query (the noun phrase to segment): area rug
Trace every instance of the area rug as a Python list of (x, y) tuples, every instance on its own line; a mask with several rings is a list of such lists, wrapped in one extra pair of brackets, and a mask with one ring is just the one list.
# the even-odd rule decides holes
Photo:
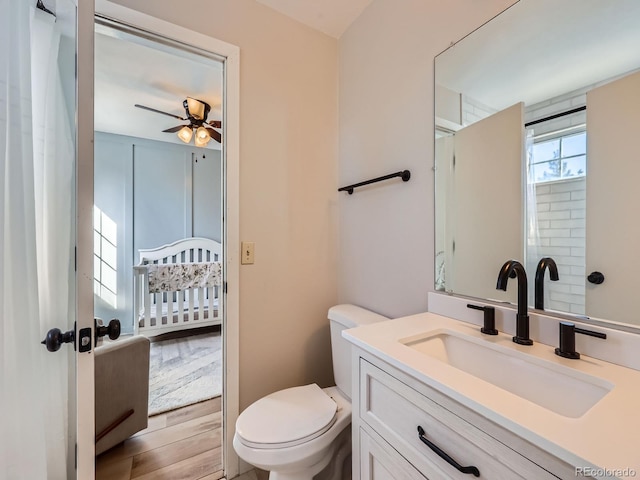
[(151, 342), (150, 364), (149, 416), (154, 415), (216, 397), (222, 393), (222, 348), (220, 332), (202, 334), (176, 339)]

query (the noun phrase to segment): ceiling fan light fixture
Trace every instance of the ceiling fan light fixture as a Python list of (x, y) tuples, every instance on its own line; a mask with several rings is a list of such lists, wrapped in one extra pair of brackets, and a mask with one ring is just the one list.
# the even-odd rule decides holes
[(205, 120), (205, 104), (200, 101), (190, 97), (187, 97), (188, 113), (193, 117), (198, 120)]
[(189, 126), (185, 126), (177, 132), (177, 136), (185, 143), (189, 143), (190, 142), (193, 135), (193, 131)]
[(193, 138), (197, 147), (206, 147), (212, 138), (217, 142), (221, 144), (222, 138), (220, 133), (212, 128), (218, 129), (222, 129), (222, 122), (218, 120), (206, 122), (206, 120), (211, 108), (209, 104), (191, 97), (187, 97), (183, 102), (186, 114), (186, 118), (139, 104), (134, 104), (135, 107), (161, 114), (175, 118), (182, 121), (190, 121), (187, 125), (178, 125), (161, 131), (165, 133), (176, 133), (179, 139), (183, 142), (189, 144)]
[(207, 146), (209, 142), (208, 140), (206, 141), (201, 140), (196, 137), (194, 142), (196, 147), (205, 147)]
[(207, 142), (212, 139), (211, 138), (211, 134), (210, 136), (208, 131), (207, 133), (207, 129), (201, 126), (196, 130), (196, 139), (198, 139), (201, 141)]
[(209, 133), (205, 127), (201, 126), (196, 130), (196, 134), (195, 143), (198, 146), (204, 146), (210, 141), (211, 137)]

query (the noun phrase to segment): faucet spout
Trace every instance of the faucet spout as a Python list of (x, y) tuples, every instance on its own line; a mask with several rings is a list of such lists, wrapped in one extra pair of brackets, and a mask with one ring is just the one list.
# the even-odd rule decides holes
[(507, 283), (509, 278), (516, 277), (518, 282), (518, 300), (516, 322), (516, 334), (513, 338), (513, 342), (523, 345), (532, 345), (533, 341), (529, 337), (529, 319), (527, 307), (528, 300), (527, 297), (528, 284), (525, 270), (521, 263), (515, 260), (509, 260), (504, 264), (500, 270), (497, 281), (496, 288), (505, 291), (507, 290)]
[(554, 260), (549, 257), (544, 257), (539, 262), (537, 266), (535, 278), (535, 309), (544, 310), (544, 280), (545, 270), (548, 268), (551, 281), (558, 281), (559, 278), (557, 266)]

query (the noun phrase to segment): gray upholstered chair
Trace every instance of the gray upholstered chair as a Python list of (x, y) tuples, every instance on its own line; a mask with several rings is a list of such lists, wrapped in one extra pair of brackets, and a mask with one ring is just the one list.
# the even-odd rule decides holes
[(135, 433), (147, 427), (148, 413), (150, 341), (142, 335), (124, 338), (98, 346), (95, 350), (95, 408), (96, 454), (97, 455), (122, 442)]

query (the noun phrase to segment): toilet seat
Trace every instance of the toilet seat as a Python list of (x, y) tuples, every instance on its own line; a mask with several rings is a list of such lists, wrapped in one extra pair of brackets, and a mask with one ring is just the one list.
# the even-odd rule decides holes
[(291, 447), (305, 443), (321, 435), (331, 428), (337, 419), (337, 403), (330, 397), (316, 384), (311, 384), (278, 391), (260, 399), (248, 407), (239, 417), (236, 424), (236, 433), (240, 442), (249, 447), (259, 449), (274, 449)]

